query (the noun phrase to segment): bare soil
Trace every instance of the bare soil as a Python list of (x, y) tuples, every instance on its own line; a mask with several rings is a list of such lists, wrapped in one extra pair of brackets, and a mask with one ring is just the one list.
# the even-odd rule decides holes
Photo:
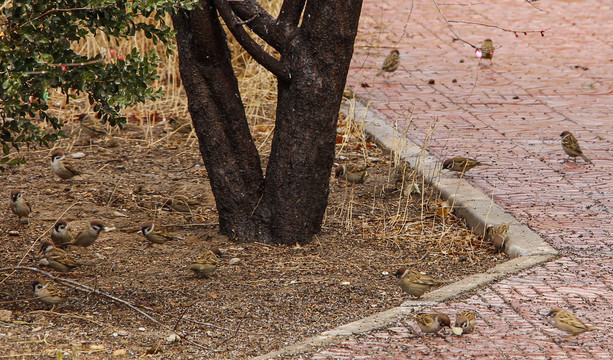
[[(0, 261), (3, 268), (18, 266), (38, 267), (61, 278), (84, 284), (136, 306), (164, 325), (157, 324), (125, 305), (93, 293), (58, 284), (72, 298), (53, 308), (34, 299), (30, 282), (42, 275), (28, 270), (0, 271), (0, 309), (12, 311), (10, 315), (0, 312), (0, 354), (22, 358), (56, 358), (61, 349), (64, 358), (97, 359), (120, 356), (136, 358), (149, 353), (151, 358), (170, 359), (210, 358), (215, 359), (243, 359), (283, 347), (332, 328), (402, 304), (408, 297), (397, 285), (392, 273), (406, 264), (437, 278), (452, 280), (483, 271), (505, 260), (504, 254), (495, 254), (489, 245), (468, 230), (453, 214), (441, 219), (438, 197), (420, 183), (421, 194), (390, 190), (389, 177), (393, 171), (392, 160), (373, 144), (348, 131), (339, 133), (339, 163), (362, 162), (369, 165), (367, 182), (353, 186), (339, 179), (331, 179), (330, 201), (322, 233), (308, 245), (290, 247), (253, 243), (234, 243), (217, 234), (217, 212), (194, 136), (174, 133), (162, 123), (150, 128), (133, 125), (93, 144), (86, 138), (61, 140), (56, 146), (71, 154), (82, 152), (86, 156), (69, 161), (89, 174), (64, 182), (51, 173), (49, 149), (43, 148), (25, 151), (29, 163), (1, 175), (6, 202), (0, 209)], [(58, 218), (68, 219), (74, 235), (92, 219), (99, 219), (114, 231), (105, 232), (87, 251), (70, 250), (90, 264), (69, 273), (59, 273), (38, 265), (40, 243), (49, 238), (49, 230)], [(226, 250), (215, 275), (208, 279), (197, 278), (183, 268), (205, 250), (214, 247)], [(151, 220), (184, 238), (153, 247), (137, 232), (139, 223)], [(20, 224), (8, 207), (8, 191), (14, 188), (24, 189), (33, 207), (29, 225)], [(192, 215), (161, 208), (165, 200), (175, 194), (183, 194), (201, 202)], [(183, 337), (181, 341), (170, 342), (173, 332)], [(241, 259), (239, 264), (229, 265), (232, 258)]]

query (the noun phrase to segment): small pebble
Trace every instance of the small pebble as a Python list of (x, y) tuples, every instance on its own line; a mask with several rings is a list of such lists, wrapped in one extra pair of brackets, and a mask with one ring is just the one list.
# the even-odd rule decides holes
[(8, 232), (10, 236), (20, 236), (20, 235), (19, 231), (13, 230), (12, 230)]
[(178, 335), (173, 333), (167, 337), (166, 336), (166, 340), (169, 344), (170, 343), (176, 342), (181, 339), (180, 338)]
[(86, 154), (82, 152), (79, 152), (71, 154), (71, 157), (75, 159), (79, 159), (85, 157), (86, 155)]
[(239, 258), (232, 258), (231, 260), (230, 258), (229, 265), (236, 265), (240, 263), (241, 261), (241, 259)]

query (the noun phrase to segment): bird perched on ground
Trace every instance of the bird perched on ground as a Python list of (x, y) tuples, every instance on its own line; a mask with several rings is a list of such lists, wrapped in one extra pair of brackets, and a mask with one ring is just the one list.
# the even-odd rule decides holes
[(102, 230), (104, 230), (105, 226), (101, 221), (96, 220), (92, 220), (88, 225), (86, 229), (82, 230), (74, 239), (70, 244), (71, 245), (77, 246), (85, 248), (91, 246), (95, 242), (99, 235)]
[(402, 268), (396, 271), (395, 276), (399, 278), (398, 283), (403, 290), (407, 293), (418, 298), (419, 298), (427, 291), (431, 289), (434, 285), (445, 283), (445, 281), (436, 280), (426, 275), (424, 275), (414, 270), (411, 270), (407, 268)]
[(17, 215), (20, 221), (22, 221), (22, 218), (26, 218), (26, 221), (29, 223), (28, 217), (31, 211), (31, 205), (27, 201), (24, 196), (24, 192), (20, 190), (14, 189), (16, 190), (11, 190), (10, 195), (10, 200), (9, 204), (11, 209), (13, 213)]
[(49, 264), (48, 265), (54, 269), (61, 272), (68, 272), (79, 266), (83, 265), (78, 261), (73, 258), (69, 253), (65, 251), (55, 247), (49, 242), (43, 242), (41, 250), (42, 251)]
[(107, 135), (108, 133), (107, 131), (101, 123), (88, 114), (85, 113), (80, 115), (78, 119), (80, 123), (80, 127), (88, 136), (93, 137), (99, 137)]
[(195, 200), (190, 199), (183, 195), (176, 195), (172, 198), (167, 200), (165, 204), (169, 207), (177, 211), (190, 213), (199, 206), (202, 204)]
[(591, 162), (591, 160), (584, 155), (579, 145), (577, 139), (573, 135), (573, 134), (568, 131), (565, 131), (560, 134), (562, 147), (566, 154), (575, 159), (579, 156), (586, 162)]
[(435, 334), (439, 332), (442, 328), (447, 327), (451, 327), (451, 323), (449, 318), (447, 315), (439, 313), (419, 313), (415, 318), (416, 322), (423, 333), (431, 333)]
[(482, 55), (481, 56), (482, 59), (489, 59), (490, 61), (490, 65), (491, 65), (493, 58), (495, 48), (491, 39), (485, 39), (482, 44), (480, 50)]
[(39, 279), (31, 282), (33, 289), (35, 297), (45, 304), (54, 305), (58, 304), (67, 299), (68, 297), (65, 292), (57, 287), (52, 283)]
[(474, 159), (462, 157), (458, 156), (453, 158), (446, 159), (443, 163), (443, 168), (446, 169), (457, 172), (466, 172), (471, 169), (477, 166), (487, 166), (491, 164), (482, 163)]
[(181, 238), (173, 234), (169, 233), (163, 229), (157, 227), (152, 223), (143, 223), (139, 231), (146, 239), (152, 243), (157, 244), (162, 244), (170, 240), (181, 239)]
[(464, 311), (457, 315), (455, 321), (455, 326), (451, 329), (456, 335), (469, 334), (473, 332), (476, 324), (476, 321), (474, 313), (470, 311)]
[(504, 250), (508, 236), (508, 232), (510, 224), (508, 223), (503, 223), (496, 225), (488, 225), (486, 233), (486, 237), (494, 246), (496, 251), (500, 252)]
[(56, 149), (51, 154), (51, 163), (52, 171), (62, 179), (67, 180), (82, 174), (82, 173), (74, 168), (69, 162), (65, 161), (66, 158), (64, 153), (62, 150)]
[(174, 117), (170, 117), (168, 121), (174, 131), (181, 133), (185, 133), (187, 134), (191, 133), (192, 129), (192, 123), (190, 119), (177, 117), (172, 116)]
[(566, 337), (571, 337), (589, 331), (599, 330), (596, 328), (587, 326), (580, 320), (568, 311), (560, 308), (554, 308), (547, 314), (550, 316), (554, 316), (554, 323), (557, 328), (570, 334)]
[(351, 183), (360, 184), (364, 183), (367, 176), (367, 171), (368, 166), (360, 166), (353, 164), (341, 164), (336, 167), (335, 172), (335, 178), (341, 178)]
[(210, 277), (217, 269), (218, 257), (221, 253), (216, 249), (214, 249), (218, 251), (208, 250), (203, 254), (202, 254), (200, 258), (193, 262), (189, 265), (189, 269), (195, 273), (197, 277), (201, 277), (206, 278)]
[(51, 238), (56, 247), (64, 247), (70, 244), (73, 240), (73, 236), (68, 229), (68, 225), (66, 221), (60, 218), (54, 225), (51, 234)]
[(389, 73), (393, 72), (398, 68), (400, 59), (399, 52), (396, 48), (390, 51), (390, 52), (387, 56), (382, 66), (380, 71), (377, 74), (377, 76), (380, 76), (386, 72), (390, 72)]

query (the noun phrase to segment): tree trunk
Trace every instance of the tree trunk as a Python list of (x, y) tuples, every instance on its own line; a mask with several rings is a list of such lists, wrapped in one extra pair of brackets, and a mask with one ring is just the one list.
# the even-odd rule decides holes
[[(219, 22), (212, 0), (203, 0), (203, 9), (180, 12), (172, 17), (177, 33), (181, 75), (188, 97), (189, 108), (200, 144), (200, 149), (209, 175), (219, 214), (220, 232), (235, 240), (269, 242), (285, 244), (306, 243), (319, 232), (327, 204), (330, 173), (334, 159), (337, 119), (356, 34), (362, 0), (318, 1), (307, 1), (302, 24), (286, 38), (281, 47), (282, 63), (288, 66), (291, 77), (288, 81), (280, 79), (278, 85), (278, 101), (276, 123), (266, 178), (263, 177), (259, 157), (251, 136), (238, 90), (238, 85), (232, 69), (224, 31)], [(293, 0), (292, 4), (300, 6), (300, 1)], [(279, 33), (288, 33), (284, 27)]]

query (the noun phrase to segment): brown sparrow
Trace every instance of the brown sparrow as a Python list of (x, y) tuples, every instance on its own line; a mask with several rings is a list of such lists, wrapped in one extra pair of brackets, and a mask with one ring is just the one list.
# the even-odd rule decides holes
[(181, 239), (181, 238), (172, 234), (167, 232), (163, 229), (156, 228), (156, 226), (152, 223), (143, 223), (139, 231), (146, 239), (152, 243), (157, 244), (162, 244), (170, 240)]
[(598, 330), (597, 328), (589, 327), (569, 312), (563, 309), (559, 308), (552, 308), (548, 315), (550, 316), (554, 315), (554, 323), (557, 328), (568, 333), (570, 337), (589, 331)]
[(190, 119), (185, 118), (173, 117), (175, 116), (171, 117), (170, 117), (168, 121), (174, 131), (187, 134), (191, 133), (192, 129), (192, 123)]
[(506, 241), (508, 237), (508, 232), (510, 224), (506, 223), (502, 223), (498, 225), (491, 225), (487, 227), (486, 238), (493, 244), (496, 251), (499, 252), (503, 251), (506, 245)]
[(20, 221), (22, 221), (22, 218), (26, 218), (26, 221), (29, 223), (28, 217), (31, 211), (31, 207), (24, 197), (24, 192), (20, 190), (11, 190), (10, 195), (10, 201), (9, 205), (13, 213), (17, 215)]
[(52, 230), (51, 235), (51, 239), (56, 246), (61, 248), (66, 246), (73, 241), (73, 237), (68, 229), (68, 225), (66, 221), (60, 218), (55, 224)]
[(447, 315), (439, 313), (419, 313), (415, 318), (416, 322), (423, 333), (438, 333), (442, 328), (447, 327), (451, 327), (451, 323), (449, 318)]
[(336, 167), (335, 172), (335, 178), (341, 178), (351, 183), (360, 184), (364, 183), (367, 176), (367, 170), (368, 166), (359, 166), (352, 164), (347, 165), (343, 164)]
[(566, 154), (575, 159), (579, 156), (586, 162), (591, 162), (591, 160), (584, 155), (579, 145), (577, 139), (573, 135), (573, 134), (568, 131), (565, 131), (560, 134), (562, 147)]
[(68, 298), (65, 292), (57, 287), (52, 283), (48, 283), (41, 279), (30, 282), (33, 287), (34, 295), (41, 301), (46, 304), (55, 305), (60, 303)]
[(411, 270), (407, 268), (402, 268), (396, 271), (395, 276), (399, 278), (398, 283), (403, 290), (410, 295), (414, 296), (418, 299), (427, 291), (431, 289), (434, 285), (445, 283), (445, 281), (436, 280), (426, 275), (424, 275), (414, 270)]
[(165, 205), (166, 205), (175, 210), (181, 212), (185, 212), (190, 213), (194, 209), (201, 205), (198, 201), (192, 200), (183, 195), (175, 195), (174, 197), (166, 201)]
[(218, 257), (220, 253), (216, 253), (212, 250), (208, 250), (198, 259), (189, 265), (189, 269), (193, 271), (198, 277), (202, 277), (207, 278), (211, 276), (217, 269)]
[(75, 169), (69, 162), (65, 161), (65, 155), (62, 150), (56, 149), (51, 154), (51, 163), (52, 171), (62, 179), (67, 180), (72, 178), (75, 176), (81, 175), (81, 172)]
[(48, 242), (43, 242), (41, 250), (49, 263), (49, 266), (58, 271), (63, 272), (68, 272), (72, 270), (77, 267), (81, 266), (82, 264), (76, 260), (67, 252), (63, 250), (56, 248), (52, 244)]
[(96, 121), (93, 117), (85, 113), (80, 115), (78, 119), (80, 123), (80, 127), (84, 133), (91, 137), (98, 137), (107, 135), (108, 133), (107, 131), (100, 122)]
[(489, 165), (491, 164), (482, 163), (476, 160), (470, 158), (460, 157), (456, 157), (447, 159), (443, 163), (443, 168), (453, 171), (460, 172), (466, 172), (471, 169), (477, 166)]
[(476, 321), (474, 313), (470, 311), (464, 311), (456, 316), (455, 325), (451, 330), (457, 335), (467, 334), (471, 334), (474, 330), (476, 323)]
[(95, 242), (99, 235), (102, 230), (104, 230), (105, 226), (103, 223), (97, 220), (92, 220), (89, 224), (87, 228), (81, 231), (74, 239), (70, 244), (71, 245), (82, 247), (89, 247)]
[(388, 54), (382, 66), (380, 71), (377, 74), (377, 76), (380, 76), (386, 72), (392, 73), (393, 72), (399, 67), (399, 63), (400, 59), (399, 52), (396, 48)]
[(482, 55), (481, 58), (484, 59), (489, 59), (491, 64), (493, 57), (495, 48), (491, 39), (485, 39), (482, 44), (480, 50)]

